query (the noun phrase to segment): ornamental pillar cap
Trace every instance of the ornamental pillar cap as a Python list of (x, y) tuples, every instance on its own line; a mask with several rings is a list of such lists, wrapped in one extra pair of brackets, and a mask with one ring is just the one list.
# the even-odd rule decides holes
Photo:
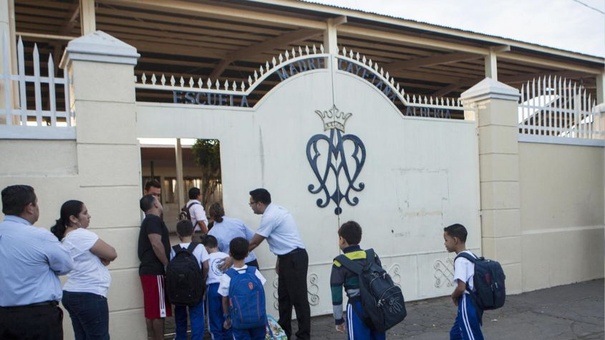
[(136, 65), (137, 61), (140, 56), (137, 52), (136, 48), (119, 40), (108, 34), (102, 31), (98, 31), (70, 41), (63, 55), (60, 65), (61, 68), (65, 68), (70, 62), (75, 60), (82, 61), (89, 61), (103, 63), (125, 64), (130, 65)]
[(519, 90), (510, 86), (492, 79), (492, 78), (487, 77), (460, 95), (463, 102), (469, 102), (480, 101), (488, 99), (496, 99), (512, 101), (518, 101), (520, 96)]

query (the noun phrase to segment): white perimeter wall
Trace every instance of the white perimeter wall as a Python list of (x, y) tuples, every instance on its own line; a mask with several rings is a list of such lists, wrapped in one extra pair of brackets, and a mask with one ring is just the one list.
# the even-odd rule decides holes
[[(314, 111), (331, 109), (330, 77), (327, 71), (315, 71), (289, 79), (281, 84), (253, 110), (163, 104), (137, 104), (137, 137), (219, 138), (221, 142), (225, 207), (228, 215), (240, 218), (256, 228), (261, 217), (253, 215), (248, 206), (248, 190), (262, 186), (271, 190), (275, 202), (288, 208), (295, 216), (310, 255), (309, 293), (313, 315), (330, 313), (329, 273), (332, 258), (338, 254), (336, 230), (339, 224), (350, 219), (358, 220), (364, 228), (363, 247), (375, 247), (397, 282), (401, 284), (408, 301), (450, 294), (451, 256), (443, 250), (442, 227), (455, 222), (464, 223), (470, 230), (469, 248), (480, 252), (477, 148), (474, 122), (405, 118), (371, 85), (349, 74), (336, 74), (335, 104), (339, 109), (353, 114), (346, 126), (346, 133), (358, 136), (365, 144), (368, 158), (359, 178), (367, 187), (356, 195), (360, 201), (354, 208), (343, 202), (341, 217), (334, 215), (334, 203), (321, 210), (315, 203), (319, 196), (308, 193), (308, 184), (318, 184), (306, 159), (306, 143), (314, 134), (324, 134), (322, 122)], [(21, 183), (33, 185), (39, 198), (41, 215), (37, 225), (48, 229), (57, 217), (60, 205), (67, 199), (80, 199), (86, 203), (92, 215), (91, 228), (103, 239), (117, 248), (120, 257), (110, 267), (113, 280), (109, 293), (111, 334), (116, 338), (145, 338), (145, 331), (136, 250), (140, 213), (138, 208), (140, 173), (120, 170), (123, 165), (137, 160), (130, 152), (115, 152), (111, 158), (102, 157), (73, 141), (0, 140), (0, 187)], [(603, 277), (603, 148), (593, 147), (519, 143), (522, 239), (523, 291)], [(275, 258), (264, 244), (258, 248), (262, 270), (270, 282), (266, 285), (269, 308), (275, 307), (276, 283), (273, 269)], [(117, 183), (138, 183), (132, 187), (94, 185), (88, 169), (91, 163), (106, 169)], [(64, 325), (67, 339), (71, 338), (71, 325), (67, 316)]]
[[(332, 259), (339, 253), (336, 230), (341, 223), (351, 219), (358, 220), (364, 229), (362, 247), (374, 247), (409, 301), (451, 294), (452, 256), (444, 251), (442, 234), (443, 227), (458, 222), (466, 225), (470, 233), (467, 247), (481, 253), (478, 146), (475, 122), (414, 118), (406, 118), (372, 85), (351, 74), (318, 70), (297, 75), (279, 84), (253, 109), (135, 103), (131, 63), (99, 64), (74, 57), (73, 87), (78, 123), (77, 141), (20, 140), (0, 140), (0, 188), (15, 184), (31, 184), (38, 194), (41, 215), (37, 225), (48, 229), (58, 216), (60, 204), (69, 199), (84, 200), (92, 215), (91, 228), (104, 240), (116, 247), (119, 257), (110, 267), (113, 280), (108, 297), (110, 308), (110, 332), (115, 339), (146, 338), (136, 250), (140, 219), (141, 167), (136, 137), (218, 138), (221, 142), (225, 209), (228, 215), (240, 218), (256, 228), (261, 217), (253, 215), (248, 205), (248, 191), (264, 186), (271, 191), (275, 203), (286, 207), (294, 215), (310, 255), (308, 286), (313, 315), (331, 313), (329, 275)], [(522, 290), (527, 291), (566, 283), (603, 277), (603, 166), (603, 148), (519, 143), (519, 154), (522, 238)], [(306, 158), (307, 141), (316, 134), (328, 134), (315, 110), (327, 111), (333, 106), (353, 114), (346, 124), (346, 133), (360, 137), (368, 155), (358, 181), (364, 183), (366, 189), (353, 195), (360, 200), (354, 208), (342, 202), (343, 215), (335, 216), (333, 201), (324, 209), (314, 203), (324, 196), (309, 194), (308, 185), (319, 185)], [(276, 309), (276, 278), (273, 270), (275, 259), (265, 243), (258, 248), (259, 262), (267, 279), (268, 305)], [(67, 340), (72, 338), (70, 321), (66, 315), (64, 325)]]
[[(313, 315), (331, 313), (329, 275), (333, 257), (338, 256), (337, 231), (339, 224), (351, 219), (359, 222), (364, 229), (362, 246), (375, 248), (394, 277), (402, 286), (407, 299), (412, 300), (449, 294), (451, 289), (448, 285), (451, 256), (445, 252), (443, 244), (443, 227), (456, 222), (465, 224), (470, 232), (469, 246), (477, 251), (480, 245), (477, 148), (474, 122), (413, 118), (406, 118), (373, 86), (355, 76), (345, 73), (336, 73), (334, 102), (332, 98), (330, 74), (326, 69), (294, 76), (280, 84), (258, 104), (256, 109), (218, 108), (164, 104), (138, 104), (138, 137), (218, 138), (221, 142), (221, 155), (225, 208), (227, 215), (242, 219), (256, 230), (261, 217), (253, 215), (248, 205), (249, 190), (263, 186), (272, 193), (273, 201), (288, 208), (295, 217), (310, 256), (309, 279), (309, 294)], [(308, 140), (315, 134), (328, 134), (315, 110), (327, 111), (334, 104), (342, 111), (353, 113), (346, 125), (346, 133), (358, 136), (365, 144), (367, 159), (358, 180), (365, 184), (365, 189), (354, 196), (359, 198), (359, 205), (352, 207), (341, 201), (343, 212), (339, 217), (334, 214), (334, 202), (325, 208), (316, 207), (316, 200), (325, 196), (311, 194), (306, 187), (319, 184), (307, 160), (306, 149)], [(258, 250), (262, 272), (268, 279), (268, 297), (276, 296), (275, 257), (268, 250), (267, 245), (261, 245)], [(276, 307), (276, 299), (268, 298), (268, 305)]]
[[(141, 195), (140, 180), (140, 172), (123, 170), (133, 168), (131, 162), (141, 161), (118, 146), (112, 157), (98, 157), (98, 153), (75, 141), (23, 140), (0, 140), (0, 154), (2, 158), (0, 165), (0, 190), (10, 185), (21, 184), (31, 185), (35, 190), (40, 208), (40, 216), (36, 226), (49, 229), (59, 217), (60, 206), (67, 200), (76, 199), (85, 203), (91, 215), (90, 229), (102, 239), (116, 248), (119, 257), (109, 265), (112, 281), (108, 294), (108, 300), (110, 311), (110, 332), (113, 339), (146, 339), (145, 323), (142, 308), (142, 292), (138, 275), (137, 241), (141, 215), (138, 204)], [(90, 169), (87, 165), (101, 169), (117, 183), (138, 183), (130, 188), (126, 186), (97, 184), (106, 178), (88, 175)], [(66, 339), (73, 339), (73, 331), (70, 318), (65, 310), (63, 327)], [(67, 278), (63, 275), (62, 282)]]
[(603, 277), (604, 263), (604, 184), (604, 153), (602, 147), (579, 146), (529, 143), (519, 143), (520, 183), (521, 201), (522, 245), (523, 290), (528, 291)]

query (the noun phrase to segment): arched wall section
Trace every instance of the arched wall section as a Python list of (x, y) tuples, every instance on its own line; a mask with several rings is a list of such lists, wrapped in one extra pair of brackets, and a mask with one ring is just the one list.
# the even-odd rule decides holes
[[(470, 232), (469, 247), (478, 250), (480, 246), (477, 149), (474, 122), (404, 117), (391, 101), (376, 87), (354, 74), (323, 69), (299, 74), (286, 79), (272, 90), (252, 109), (166, 104), (138, 104), (138, 137), (218, 138), (221, 142), (224, 200), (227, 213), (257, 227), (260, 219), (248, 207), (248, 192), (257, 187), (265, 187), (271, 192), (275, 203), (286, 207), (294, 215), (310, 255), (309, 293), (314, 315), (330, 312), (329, 274), (332, 258), (338, 254), (337, 231), (339, 224), (351, 219), (359, 222), (365, 230), (361, 246), (375, 248), (410, 300), (443, 295), (450, 291), (448, 273), (440, 267), (450, 259), (443, 246), (443, 227), (458, 222), (465, 224)], [(351, 205), (344, 199), (338, 202), (343, 212), (335, 214), (336, 202), (330, 199), (326, 207), (318, 207), (317, 200), (327, 200), (325, 195), (310, 193), (309, 186), (318, 187), (319, 183), (307, 156), (307, 149), (311, 139), (318, 135), (325, 136), (323, 144), (318, 146), (319, 160), (316, 167), (323, 173), (327, 162), (327, 155), (337, 150), (335, 140), (330, 138), (331, 129), (324, 130), (324, 122), (316, 110), (329, 115), (334, 106), (338, 109), (337, 116), (350, 113), (340, 137), (355, 136), (365, 149), (365, 160), (353, 185), (359, 189), (359, 183), (363, 183), (363, 190), (348, 192), (350, 200), (358, 199), (357, 205)], [(354, 145), (345, 143), (339, 158), (332, 157), (332, 165), (337, 168), (344, 158), (351, 174), (360, 165), (354, 156)], [(258, 251), (263, 272), (272, 283), (275, 278), (273, 268), (275, 259), (264, 244)], [(344, 173), (328, 175), (325, 184), (331, 194), (337, 181), (342, 189), (349, 184)]]

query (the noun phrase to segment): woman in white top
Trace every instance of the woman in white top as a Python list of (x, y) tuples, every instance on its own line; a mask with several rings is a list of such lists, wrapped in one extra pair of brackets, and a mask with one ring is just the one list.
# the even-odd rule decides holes
[(62, 302), (65, 308), (69, 312), (73, 327), (76, 340), (90, 339), (109, 340), (107, 292), (111, 281), (110, 273), (106, 267), (109, 263), (117, 258), (116, 250), (111, 246), (102, 240), (94, 233), (86, 229), (89, 225), (91, 216), (83, 202), (75, 200), (69, 200), (62, 205), (59, 218), (51, 230), (69, 251), (74, 262), (74, 269), (68, 274), (68, 278), (63, 288), (63, 295)]

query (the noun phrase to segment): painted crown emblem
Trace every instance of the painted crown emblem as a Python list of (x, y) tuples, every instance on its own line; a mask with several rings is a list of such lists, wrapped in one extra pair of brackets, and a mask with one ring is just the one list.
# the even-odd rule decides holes
[(337, 129), (345, 133), (345, 126), (347, 119), (351, 117), (353, 113), (348, 113), (342, 112), (334, 105), (330, 110), (324, 111), (316, 110), (315, 112), (322, 120), (324, 124), (324, 131), (332, 129)]

